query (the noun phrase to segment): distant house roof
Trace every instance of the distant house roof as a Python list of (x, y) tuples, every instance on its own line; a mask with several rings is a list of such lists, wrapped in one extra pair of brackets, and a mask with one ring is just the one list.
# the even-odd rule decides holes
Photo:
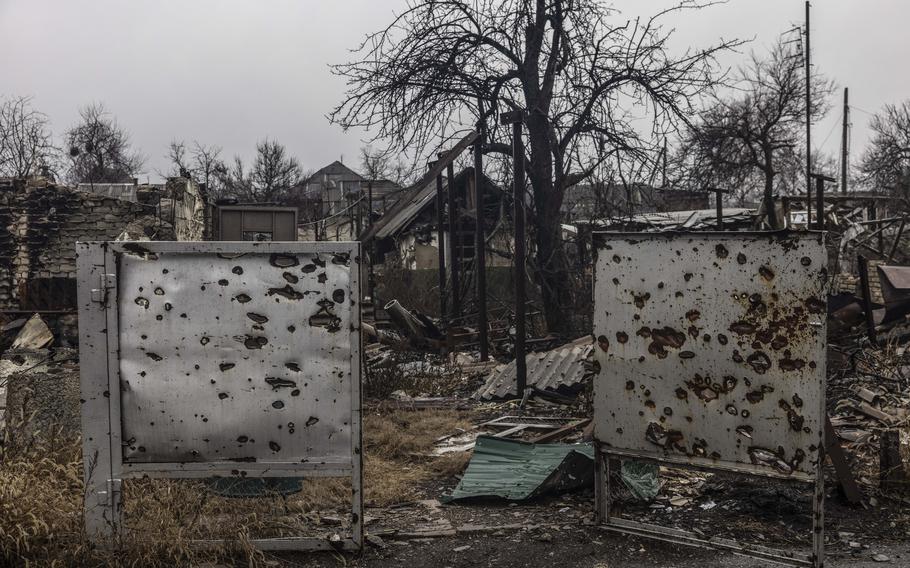
[(348, 180), (356, 181), (365, 179), (365, 178), (345, 165), (341, 162), (337, 160), (318, 170), (302, 182), (303, 184), (314, 183), (318, 183), (327, 176)]

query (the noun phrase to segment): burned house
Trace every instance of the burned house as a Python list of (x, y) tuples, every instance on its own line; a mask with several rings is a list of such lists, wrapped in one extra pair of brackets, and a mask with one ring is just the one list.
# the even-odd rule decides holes
[[(43, 177), (0, 179), (0, 311), (2, 315), (0, 342), (5, 349), (16, 339), (0, 360), (0, 407), (4, 406), (7, 386), (12, 402), (39, 399), (59, 379), (78, 402), (78, 379), (74, 373), (75, 347), (78, 342), (76, 315), (77, 241), (153, 240), (202, 240), (206, 234), (206, 197), (197, 184), (185, 178), (173, 178), (159, 188), (130, 184), (89, 184), (88, 192), (83, 185), (76, 189), (58, 185)], [(16, 389), (20, 386), (28, 389), (28, 397)], [(23, 334), (40, 338), (21, 341)], [(10, 381), (12, 377), (22, 378), (22, 382)]]
[[(211, 236), (210, 226), (211, 221), (207, 209), (207, 196), (204, 187), (185, 177), (172, 177), (162, 184), (139, 184), (137, 178), (131, 183), (81, 183), (75, 188), (79, 191), (94, 194), (102, 197), (141, 204), (156, 211), (156, 215), (173, 229), (172, 240), (186, 241), (205, 240)], [(130, 233), (129, 237), (140, 240), (166, 240), (168, 235), (144, 235)]]
[[(375, 248), (374, 263), (394, 262), (409, 270), (438, 269), (439, 263), (439, 193), (435, 176), (427, 175), (404, 192), (396, 204), (361, 235), (362, 242)], [(483, 206), (487, 249), (486, 260), (488, 266), (511, 266), (512, 239), (507, 215), (512, 203), (506, 193), (484, 175)], [(473, 262), (475, 246), (475, 225), (474, 168), (466, 168), (454, 176), (453, 187), (457, 212), (454, 230), (449, 229), (448, 223), (444, 223), (441, 233), (446, 250), (450, 238), (455, 238), (458, 261), (465, 265)], [(448, 177), (443, 177), (441, 186), (444, 197), (449, 191)], [(451, 264), (451, 255), (444, 254), (446, 266)]]
[(5, 310), (58, 310), (75, 308), (75, 291), (76, 263), (75, 242), (79, 240), (115, 240), (126, 230), (141, 231), (145, 239), (155, 236), (164, 229), (154, 209), (142, 203), (113, 198), (55, 185), (42, 178), (27, 179), (0, 180), (0, 228), (3, 264), (0, 268), (0, 305)]

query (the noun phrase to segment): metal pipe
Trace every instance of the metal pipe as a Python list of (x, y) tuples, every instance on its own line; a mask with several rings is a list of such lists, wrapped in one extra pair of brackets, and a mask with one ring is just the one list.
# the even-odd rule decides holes
[(849, 155), (849, 89), (844, 87), (843, 110), (842, 138), (841, 173), (841, 193), (847, 193), (848, 189)]
[[(811, 60), (810, 37), (810, 2), (806, 0), (805, 5), (805, 78), (806, 134), (806, 189), (808, 198), (811, 191), (811, 153), (812, 149), (811, 144)], [(811, 209), (810, 205), (807, 209)]]
[[(369, 241), (367, 254), (368, 260), (368, 291), (375, 315), (375, 284), (374, 261), (376, 251), (375, 238)], [(372, 230), (373, 222), (372, 216), (373, 210), (373, 180), (368, 181), (368, 209), (367, 216), (368, 228)]]

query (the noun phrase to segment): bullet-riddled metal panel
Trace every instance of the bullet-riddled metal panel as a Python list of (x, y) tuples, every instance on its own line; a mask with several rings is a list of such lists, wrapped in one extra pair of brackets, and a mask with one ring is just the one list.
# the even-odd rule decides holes
[(608, 452), (778, 476), (814, 479), (822, 436), (825, 369), (825, 300), (826, 254), (823, 239), (819, 234), (606, 234), (599, 235), (596, 271), (594, 328), (600, 372), (595, 379), (595, 436)]
[(173, 252), (137, 253), (128, 249), (118, 256), (120, 371), (124, 463), (238, 461), (351, 463), (352, 431), (352, 367), (353, 311), (358, 295), (352, 288), (352, 259), (350, 254)]

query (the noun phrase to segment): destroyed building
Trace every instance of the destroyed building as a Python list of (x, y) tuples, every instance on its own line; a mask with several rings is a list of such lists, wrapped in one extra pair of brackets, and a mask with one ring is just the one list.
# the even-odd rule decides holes
[[(34, 401), (47, 399), (51, 390), (43, 381), (61, 381), (78, 401), (77, 353), (73, 350), (78, 342), (76, 314), (77, 263), (76, 241), (155, 240), (202, 240), (207, 234), (207, 208), (205, 194), (197, 184), (185, 178), (173, 178), (159, 186), (141, 186), (137, 184), (82, 184), (76, 189), (57, 184), (44, 177), (0, 179), (0, 311), (3, 317), (0, 344), (7, 349), (0, 360), (0, 416), (5, 404), (7, 387), (13, 402), (32, 405)], [(25, 329), (38, 329), (41, 340), (9, 345)], [(16, 390), (20, 386), (33, 394), (27, 397)], [(66, 406), (54, 403), (53, 408)]]
[[(435, 269), (439, 267), (438, 192), (436, 180), (424, 178), (403, 193), (399, 201), (382, 217), (375, 222), (361, 237), (362, 242), (375, 247), (377, 263), (393, 259), (409, 270)], [(511, 262), (511, 240), (509, 233), (511, 225), (505, 215), (512, 200), (493, 181), (484, 175), (483, 205), (488, 242), (487, 266), (509, 266)], [(474, 260), (474, 168), (466, 168), (455, 175), (453, 185), (458, 218), (452, 232), (445, 222), (441, 232), (444, 244), (455, 237), (459, 261), (467, 265)], [(442, 193), (447, 196), (449, 189), (448, 177), (442, 179)], [(452, 259), (446, 257), (446, 266), (450, 265)]]

